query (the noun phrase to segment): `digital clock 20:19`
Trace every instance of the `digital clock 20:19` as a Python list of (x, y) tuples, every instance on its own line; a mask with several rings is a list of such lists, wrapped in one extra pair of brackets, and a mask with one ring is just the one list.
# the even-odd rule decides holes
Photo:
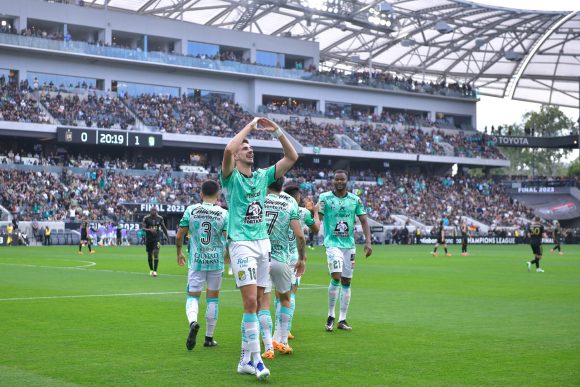
[(125, 135), (123, 134), (100, 133), (99, 133), (99, 143), (102, 144), (110, 144), (121, 145), (125, 144)]

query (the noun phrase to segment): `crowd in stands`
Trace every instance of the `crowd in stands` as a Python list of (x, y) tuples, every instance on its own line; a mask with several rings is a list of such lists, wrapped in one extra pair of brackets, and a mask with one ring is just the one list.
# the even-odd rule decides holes
[[(443, 80), (439, 82), (427, 81), (418, 81), (408, 77), (394, 74), (388, 71), (375, 70), (371, 73), (367, 71), (354, 71), (348, 72), (336, 69), (322, 70), (313, 65), (304, 68), (304, 64), (300, 60), (288, 66), (292, 69), (304, 72), (302, 78), (307, 80), (355, 86), (362, 86), (392, 90), (400, 90), (410, 92), (467, 98), (473, 98), (477, 97), (476, 90), (469, 84), (462, 84)], [(65, 34), (59, 29), (50, 31), (36, 26), (30, 26), (18, 32), (14, 27), (9, 24), (0, 29), (0, 33), (18, 34), (25, 36), (68, 42), (75, 39), (69, 34)], [(188, 55), (199, 59), (219, 61), (231, 61), (259, 66), (283, 68), (284, 64), (280, 63), (273, 66), (251, 62), (249, 58), (232, 51), (224, 51), (211, 56), (201, 55)], [(142, 52), (140, 45), (135, 46), (114, 41), (110, 44), (100, 41), (91, 41), (86, 43), (104, 47), (108, 46), (125, 49), (136, 52)], [(175, 51), (168, 53), (163, 50), (159, 52), (176, 56), (185, 56)]]
[[(203, 99), (183, 95), (179, 97), (144, 94), (137, 97), (124, 96), (124, 101), (145, 125), (151, 126), (163, 132), (172, 133), (203, 135), (217, 137), (232, 137), (254, 117), (246, 112), (236, 103), (229, 101), (222, 101), (218, 99), (207, 101)], [(270, 140), (273, 136), (264, 132), (253, 132), (251, 138), (265, 139)]]
[(411, 77), (405, 77), (396, 75), (390, 72), (385, 72), (378, 70), (373, 71), (372, 74), (368, 71), (348, 72), (333, 69), (328, 71), (318, 70), (314, 71), (305, 79), (357, 86), (367, 86), (385, 89), (395, 89), (410, 92), (425, 93), (434, 95), (438, 95), (462, 97), (468, 97), (472, 98), (476, 97), (476, 90), (469, 84), (462, 84), (455, 82), (448, 82), (444, 80), (438, 83), (430, 81), (429, 82), (413, 80)]
[(198, 190), (204, 178), (192, 174), (177, 178), (166, 172), (160, 172), (153, 176), (135, 176), (118, 174), (99, 169), (95, 171), (88, 170), (84, 175), (73, 174), (69, 170), (61, 174), (39, 171), (0, 170), (0, 186), (5, 187), (0, 194), (0, 204), (21, 220), (40, 220), (61, 221), (80, 220), (84, 215), (91, 219), (130, 219), (131, 213), (123, 203), (189, 204), (200, 199)]
[[(460, 216), (468, 216), (485, 224), (495, 227), (506, 227), (524, 224), (522, 218), (531, 219), (533, 212), (522, 204), (511, 198), (503, 189), (501, 185), (492, 180), (458, 176), (426, 177), (422, 175), (379, 173), (361, 170), (351, 173), (349, 187), (351, 191), (360, 195), (366, 207), (370, 217), (384, 224), (392, 224), (392, 214), (403, 214), (429, 225), (435, 225), (440, 219), (458, 220)], [(289, 176), (297, 181), (306, 194), (315, 197), (332, 187), (331, 182), (335, 172), (328, 169), (298, 169), (289, 172)], [(370, 177), (377, 184), (355, 184), (355, 181), (368, 181)]]
[[(0, 103), (0, 120), (25, 122), (50, 123), (49, 117), (38, 104), (36, 97), (45, 106), (50, 114), (63, 125), (124, 129), (133, 128), (136, 124), (135, 116), (146, 125), (165, 133), (196, 134), (223, 138), (232, 137), (254, 117), (235, 102), (217, 98), (209, 100), (183, 95), (178, 97), (144, 94), (134, 97), (118, 97), (107, 94), (98, 95), (93, 91), (81, 94), (71, 94), (60, 92), (45, 92), (44, 84), (39, 92), (36, 83), (31, 87), (26, 80), (17, 87), (13, 84), (7, 84), (4, 78), (0, 78), (0, 89), (2, 96)], [(486, 135), (478, 133), (467, 135), (462, 133), (446, 134), (439, 130), (425, 131), (412, 126), (423, 119), (423, 115), (411, 113), (384, 113), (376, 119), (382, 123), (369, 123), (358, 121), (349, 125), (343, 121), (317, 123), (307, 117), (303, 120), (284, 120), (277, 122), (303, 145), (333, 148), (348, 148), (347, 144), (334, 134), (346, 135), (367, 151), (377, 151), (499, 159), (504, 158)], [(254, 131), (251, 138), (268, 140), (272, 137), (268, 132)], [(82, 89), (88, 88), (87, 83), (78, 85)], [(48, 84), (49, 91), (55, 86)], [(445, 142), (451, 146), (446, 149)]]
[(64, 96), (59, 93), (55, 95), (48, 93), (41, 96), (41, 101), (48, 109), (51, 115), (64, 125), (78, 126), (79, 121), (81, 126), (105, 128), (115, 128), (126, 129), (135, 124), (135, 119), (127, 109), (123, 102), (116, 97), (100, 96), (90, 93), (87, 95), (70, 95)]
[[(84, 173), (74, 173), (66, 167), (62, 173), (52, 173), (44, 171), (0, 170), (0, 186), (4, 187), (0, 195), (0, 204), (23, 220), (77, 220), (84, 215), (94, 219), (127, 219), (132, 215), (123, 203), (181, 204), (186, 205), (199, 200), (199, 186), (207, 176), (203, 175), (172, 173), (171, 165), (158, 160), (150, 160), (136, 167), (147, 165), (166, 165), (168, 168), (158, 168), (156, 174), (139, 176), (114, 172), (106, 167), (119, 166), (134, 167), (115, 158), (110, 161), (101, 161), (86, 168)], [(404, 215), (432, 227), (443, 219), (451, 225), (456, 224), (461, 216), (467, 216), (492, 228), (511, 227), (523, 227), (533, 216), (533, 211), (508, 195), (500, 183), (493, 180), (463, 176), (432, 176), (362, 170), (350, 172), (348, 190), (360, 196), (371, 219), (387, 225), (396, 223), (392, 215)], [(333, 170), (326, 168), (303, 168), (297, 167), (288, 172), (287, 178), (299, 184), (305, 197), (311, 197), (316, 203), (321, 192), (332, 190)], [(214, 167), (208, 177), (216, 178)], [(84, 159), (88, 156), (77, 156)]]
[(20, 87), (15, 83), (6, 81), (4, 74), (0, 78), (0, 121), (9, 121), (31, 123), (49, 123), (50, 119), (40, 107), (34, 95), (25, 88)]

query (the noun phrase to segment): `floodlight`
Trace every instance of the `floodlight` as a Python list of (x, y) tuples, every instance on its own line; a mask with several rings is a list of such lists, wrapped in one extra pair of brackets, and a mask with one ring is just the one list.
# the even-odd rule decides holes
[(452, 32), (455, 29), (443, 20), (439, 21), (435, 24), (434, 29), (443, 34)]
[(522, 60), (524, 56), (523, 54), (516, 52), (512, 50), (509, 50), (504, 53), (504, 56), (507, 60), (516, 62)]

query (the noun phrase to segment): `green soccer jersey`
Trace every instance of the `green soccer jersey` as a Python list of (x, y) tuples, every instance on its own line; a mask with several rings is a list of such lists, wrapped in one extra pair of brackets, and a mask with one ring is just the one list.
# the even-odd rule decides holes
[(267, 227), (264, 220), (263, 208), (268, 186), (275, 181), (275, 173), (276, 171), (275, 164), (267, 169), (259, 169), (253, 172), (250, 177), (245, 176), (235, 168), (229, 177), (224, 177), (220, 171), (220, 182), (227, 202), (230, 215), (228, 223), (228, 238), (234, 241), (251, 241), (268, 239)]
[(289, 238), (290, 232), (290, 221), (294, 219), (299, 220), (299, 212), (297, 202), (289, 195), (283, 192), (278, 195), (272, 194), (267, 195), (265, 201), (265, 211), (267, 228), (272, 250), (271, 255), (273, 259), (285, 263), (290, 263), (290, 253), (289, 248), (290, 242)]
[[(301, 226), (303, 230), (307, 225), (309, 227), (316, 223), (313, 217), (311, 212), (307, 209), (303, 207), (299, 207), (299, 214)], [(295, 235), (291, 229), (289, 231), (289, 239), (290, 243), (289, 247), (290, 251), (290, 265), (295, 264), (299, 257), (298, 252)]]
[(324, 215), (323, 224), (324, 222), (324, 243), (325, 247), (335, 247), (347, 249), (354, 248), (355, 244), (354, 236), (355, 216), (359, 216), (367, 214), (360, 198), (356, 195), (349, 193), (343, 197), (338, 197), (331, 191), (321, 194), (319, 198), (320, 208), (319, 212)]
[(224, 270), (224, 255), (226, 246), (226, 242), (223, 232), (227, 231), (228, 211), (216, 205), (209, 203), (204, 203), (188, 206), (179, 224), (180, 227), (189, 229), (190, 237), (190, 245), (188, 263), (188, 268), (197, 271)]

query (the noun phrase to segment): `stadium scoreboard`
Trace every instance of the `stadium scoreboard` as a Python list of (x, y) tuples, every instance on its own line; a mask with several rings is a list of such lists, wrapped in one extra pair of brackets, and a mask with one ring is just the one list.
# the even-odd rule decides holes
[(158, 148), (162, 146), (162, 135), (157, 133), (121, 131), (96, 129), (62, 128), (57, 128), (57, 139), (59, 142), (79, 144), (103, 145), (129, 147)]

